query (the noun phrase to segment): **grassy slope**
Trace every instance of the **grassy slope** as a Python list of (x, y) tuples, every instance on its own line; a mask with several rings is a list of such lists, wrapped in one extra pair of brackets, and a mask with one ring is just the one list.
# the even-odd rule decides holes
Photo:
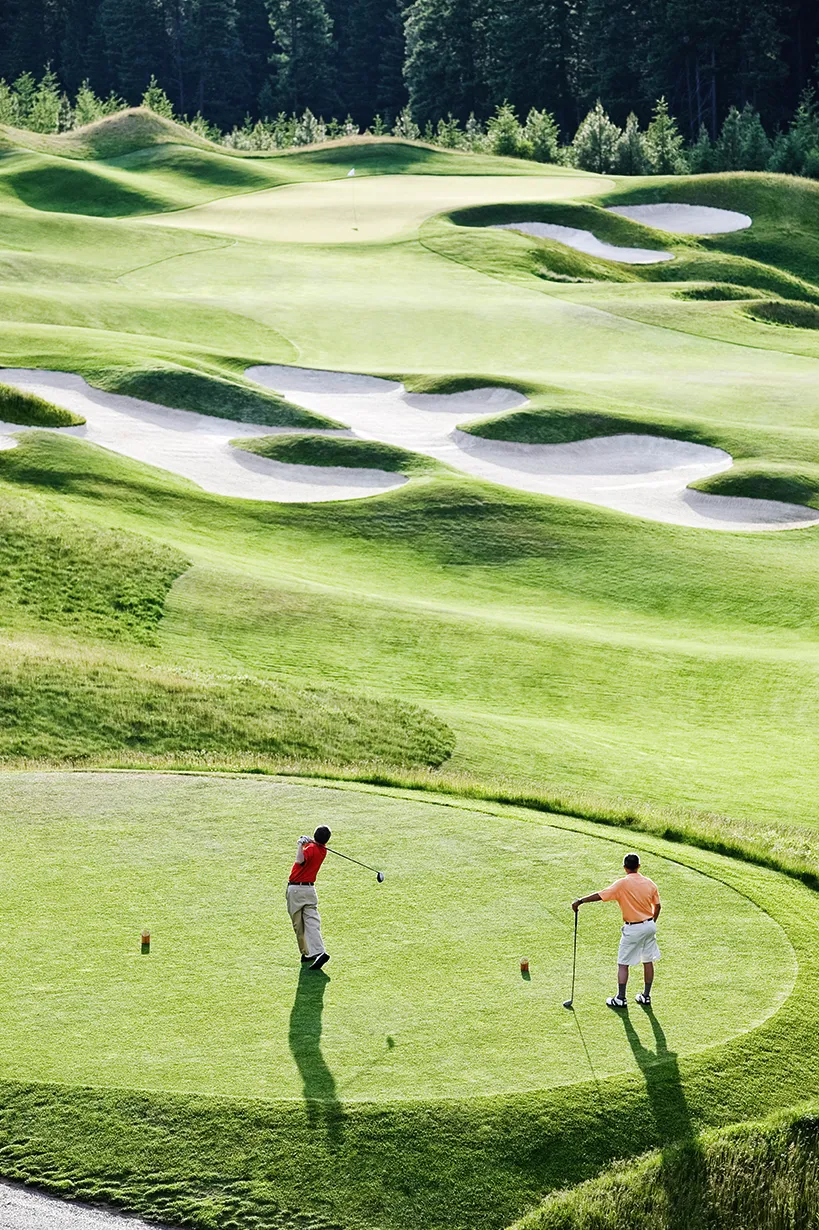
[[(69, 441), (31, 439), (0, 460), (4, 478), (58, 508), (165, 542), (194, 564), (173, 589), (153, 663), (167, 671), (180, 663), (205, 674), (244, 671), (261, 678), (368, 688), (432, 705), (458, 732), (456, 768), (736, 813), (728, 832), (811, 861), (813, 835), (788, 833), (787, 824), (813, 822), (816, 653), (814, 551), (811, 533), (752, 538), (684, 532), (447, 478), (358, 506), (247, 509), (183, 492), (173, 483)], [(446, 223), (428, 224), (420, 242), (343, 252), (238, 244), (27, 207), (9, 190), (0, 276), (8, 286), (0, 342), (5, 361), (89, 372), (103, 366), (177, 364), (231, 378), (249, 361), (283, 361), (468, 380), (489, 372), (575, 410), (607, 402), (636, 419), (675, 420), (747, 443), (751, 457), (815, 463), (816, 339), (739, 318), (737, 305), (673, 302), (662, 284), (555, 284), (521, 237), (462, 234)], [(144, 1145), (145, 1103), (129, 1093), (89, 1100), (72, 1092), (9, 1089), (4, 1167), (19, 1175), (70, 1182), (161, 1215), (180, 1217), (192, 1205), (203, 1224), (218, 1197), (201, 1178), (202, 1141), (212, 1150), (232, 1210), (271, 1209), (270, 1166), (288, 1176), (290, 1208), (312, 1201), (328, 1216), (380, 1218), (379, 1185), (386, 1183), (398, 1225), (510, 1220), (549, 1185), (586, 1176), (619, 1151), (633, 1152), (677, 1131), (682, 1113), (699, 1124), (752, 1114), (771, 1093), (766, 1074), (790, 1059), (782, 1042), (765, 1037), (765, 1063), (733, 1064), (737, 1081), (718, 1085), (693, 1062), (685, 1113), (671, 1088), (650, 1107), (671, 1107), (666, 1125), (653, 1118), (639, 1083), (612, 1089), (618, 1130), (590, 1137), (587, 1119), (557, 1138), (544, 1133), (540, 1116), (565, 1114), (576, 1098), (509, 1106), (439, 1108), (409, 1125), (404, 1108), (353, 1117), (343, 1148), (317, 1137), (300, 1110), (292, 1116), (306, 1148), (326, 1149), (324, 1173), (344, 1183), (304, 1196), (304, 1179), (282, 1155), (285, 1127), (273, 1127), (258, 1108), (193, 1106), (179, 1099), (151, 1105), (161, 1177), (151, 1190), (135, 1178)], [(747, 285), (750, 274), (788, 296), (813, 277), (808, 238), (796, 236), (780, 266), (765, 263), (776, 246), (772, 222), (765, 250), (714, 243), (693, 255), (688, 275)], [(156, 173), (113, 167), (109, 182), (143, 196), (189, 200), (181, 171), (167, 171), (158, 146)], [(775, 1093), (786, 1105), (814, 1079), (809, 1066), (786, 1070)], [(350, 165), (344, 147), (315, 154), (311, 176), (337, 175)], [(813, 1025), (806, 1005), (785, 1022), (793, 1059)], [(22, 628), (53, 663), (60, 647), (43, 620)], [(377, 1131), (382, 1149), (361, 1178), (360, 1159)], [(398, 169), (398, 150), (379, 147), (382, 169)], [(600, 270), (571, 266), (562, 276), (597, 276)], [(459, 1146), (441, 1157), (440, 1129)], [(8, 164), (9, 183), (26, 168)], [(389, 1165), (399, 1151), (406, 1173)]]
[(819, 1170), (819, 1137), (816, 1113), (803, 1110), (697, 1137), (648, 1156), (629, 1166), (620, 1166), (581, 1187), (550, 1197), (541, 1208), (517, 1222), (515, 1230), (630, 1230), (650, 1225), (657, 1230), (732, 1230), (739, 1226), (765, 1230), (813, 1225), (819, 1194), (816, 1181)]

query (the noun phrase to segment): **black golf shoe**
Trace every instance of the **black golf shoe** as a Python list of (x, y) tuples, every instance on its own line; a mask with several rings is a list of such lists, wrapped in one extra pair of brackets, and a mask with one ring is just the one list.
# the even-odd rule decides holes
[(300, 959), (302, 964), (311, 963), (314, 959), (308, 955), (301, 955)]
[(320, 970), (330, 959), (330, 955), (328, 953), (324, 952), (314, 959), (310, 967), (311, 972)]

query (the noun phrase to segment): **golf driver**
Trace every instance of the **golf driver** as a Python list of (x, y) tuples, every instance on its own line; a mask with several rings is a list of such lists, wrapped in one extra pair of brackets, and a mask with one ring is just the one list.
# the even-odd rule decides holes
[(384, 872), (378, 870), (368, 865), (342, 853), (328, 846), (324, 847), (331, 853), (343, 858), (376, 873), (377, 881), (381, 884), (384, 880), (385, 876)]
[(572, 1010), (575, 990), (576, 963), (579, 910), (575, 910), (574, 915), (573, 959), (572, 975), (571, 994), (569, 999), (563, 1002), (564, 1009)]

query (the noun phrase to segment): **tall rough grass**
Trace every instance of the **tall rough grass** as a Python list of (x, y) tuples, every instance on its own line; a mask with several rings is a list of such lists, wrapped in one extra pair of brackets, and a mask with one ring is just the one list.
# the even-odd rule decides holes
[(799, 1111), (761, 1123), (741, 1125), (686, 1141), (647, 1155), (634, 1163), (615, 1166), (598, 1178), (547, 1198), (543, 1205), (516, 1224), (515, 1230), (688, 1230), (805, 1230), (816, 1226), (819, 1207), (819, 1115), (812, 1111)]

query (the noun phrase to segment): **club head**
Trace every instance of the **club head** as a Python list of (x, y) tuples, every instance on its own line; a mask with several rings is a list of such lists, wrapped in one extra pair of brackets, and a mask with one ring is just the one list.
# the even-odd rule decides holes
[(377, 873), (377, 880), (380, 884), (384, 881), (385, 877), (384, 873), (380, 871), (378, 872)]
[(569, 1000), (563, 1002), (563, 1007), (568, 1010), (573, 1010), (573, 1002), (570, 998)]

